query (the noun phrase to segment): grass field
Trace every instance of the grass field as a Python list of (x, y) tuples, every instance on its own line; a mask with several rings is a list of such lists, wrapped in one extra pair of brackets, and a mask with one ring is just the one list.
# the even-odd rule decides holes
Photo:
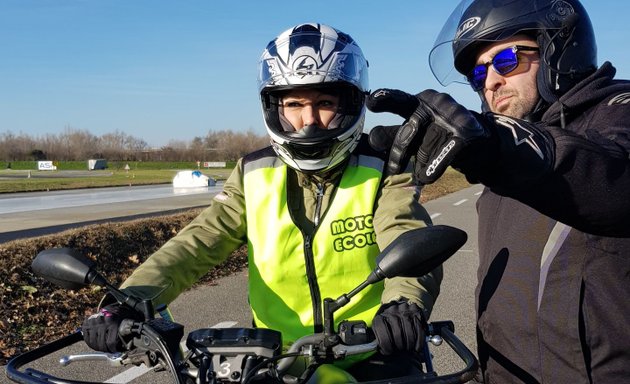
[[(193, 169), (197, 168), (196, 162), (184, 161), (111, 161), (107, 163), (107, 170), (125, 170), (128, 166), (130, 170), (153, 170), (168, 169), (172, 170), (187, 169)], [(10, 162), (4, 161), (0, 161), (0, 170), (38, 170), (38, 161), (14, 161)], [(72, 170), (79, 171), (88, 171), (87, 161), (63, 161), (52, 163), (60, 171)], [(226, 162), (226, 168), (234, 168), (235, 162)]]
[[(143, 162), (142, 167), (138, 166), (128, 171), (120, 168), (112, 168), (105, 170), (88, 171), (84, 168), (80, 170), (75, 168), (73, 164), (64, 164), (65, 169), (54, 171), (41, 171), (26, 169), (8, 169), (0, 168), (0, 193), (30, 192), (86, 188), (93, 188), (158, 184), (167, 184), (172, 182), (173, 178), (178, 171), (184, 169), (194, 169), (194, 167), (185, 168), (181, 165), (190, 165), (190, 163), (154, 163)], [(464, 188), (469, 185), (462, 174), (450, 168), (436, 183), (423, 187), (423, 202)], [(202, 173), (217, 180), (226, 180), (235, 164), (228, 164), (227, 168), (219, 168), (201, 169)], [(32, 165), (28, 161), (20, 166)]]
[[(71, 189), (142, 185), (171, 183), (178, 169), (138, 169), (126, 171), (122, 170), (108, 170), (89, 171), (79, 170), (44, 171), (22, 170), (0, 170), (0, 193), (43, 191)], [(201, 173), (218, 180), (223, 180), (230, 174), (231, 168), (204, 169)]]

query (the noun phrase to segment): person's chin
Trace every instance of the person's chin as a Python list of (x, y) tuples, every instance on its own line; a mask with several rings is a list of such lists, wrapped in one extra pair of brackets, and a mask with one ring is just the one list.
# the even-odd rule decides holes
[(494, 102), (494, 108), (493, 108), (495, 113), (506, 114), (506, 113), (510, 108), (511, 102), (510, 104), (512, 97), (510, 96), (505, 96), (507, 97), (502, 97), (498, 99)]

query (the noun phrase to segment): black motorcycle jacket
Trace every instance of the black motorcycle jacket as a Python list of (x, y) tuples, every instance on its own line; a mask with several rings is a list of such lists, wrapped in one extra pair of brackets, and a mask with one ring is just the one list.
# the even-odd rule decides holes
[(606, 62), (598, 71), (572, 89), (548, 109), (536, 126), (548, 133), (553, 145), (553, 167), (544, 177), (518, 189), (498, 184), (486, 188), (478, 201), (480, 262), (476, 295), (478, 343), (478, 354), (486, 383), (630, 383), (630, 333), (627, 326), (630, 312), (630, 192), (630, 81), (612, 80), (616, 70)]

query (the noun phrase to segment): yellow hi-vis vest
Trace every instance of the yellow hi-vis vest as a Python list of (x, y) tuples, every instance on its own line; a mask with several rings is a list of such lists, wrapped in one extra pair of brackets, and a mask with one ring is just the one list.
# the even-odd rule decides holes
[[(249, 300), (257, 326), (278, 330), (282, 332), (284, 344), (290, 344), (300, 337), (317, 331), (317, 326), (321, 327), (323, 298), (337, 299), (341, 294), (349, 292), (365, 280), (375, 266), (375, 259), (379, 252), (372, 222), (374, 205), (382, 174), (383, 160), (374, 157), (353, 155), (342, 176), (333, 198), (312, 239), (305, 238), (293, 221), (287, 206), (287, 166), (276, 156), (263, 157), (244, 164), (244, 176), (249, 262)], [(368, 287), (355, 296), (346, 306), (335, 312), (335, 327), (343, 320), (364, 320), (369, 326), (379, 306), (383, 287), (382, 282)]]

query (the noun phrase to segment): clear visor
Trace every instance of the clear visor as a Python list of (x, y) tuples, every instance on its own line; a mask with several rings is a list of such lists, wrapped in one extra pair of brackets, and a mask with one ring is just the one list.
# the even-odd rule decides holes
[[(356, 124), (357, 120), (365, 115), (365, 95), (350, 83), (326, 83), (303, 86), (278, 87), (272, 91), (263, 93), (269, 100), (267, 110), (265, 114), (267, 126), (278, 134), (297, 139), (302, 137), (301, 133), (295, 129), (291, 123), (291, 119), (288, 115), (301, 116), (305, 108), (311, 109), (311, 113), (317, 114), (320, 118), (324, 117), (328, 127), (319, 129), (319, 135), (329, 137), (336, 137)], [(296, 107), (292, 107), (290, 102), (284, 105), (283, 99), (287, 98), (291, 101), (291, 90), (299, 91), (295, 94)], [(315, 96), (312, 100), (302, 99), (303, 91), (311, 91), (315, 91)], [(305, 100), (309, 105), (302, 104)]]
[[(438, 36), (429, 55), (429, 64), (433, 74), (440, 84), (446, 86), (452, 83), (459, 83), (468, 84), (466, 75), (459, 72), (455, 67), (454, 51), (456, 46), (467, 48), (473, 44), (477, 47), (506, 39), (518, 33), (533, 34), (542, 27), (532, 21), (540, 10), (530, 9), (521, 9), (521, 12), (516, 12), (512, 18), (499, 17), (499, 18), (484, 14), (470, 14), (469, 6), (476, 0), (462, 0), (449, 17)], [(477, 58), (472, 50), (463, 49), (469, 57), (459, 57), (460, 63), (465, 59), (466, 67), (473, 68)], [(523, 1), (523, 8), (528, 4)]]
[(449, 17), (438, 36), (429, 55), (429, 64), (433, 74), (440, 84), (446, 86), (454, 82), (459, 83), (468, 84), (466, 77), (457, 71), (454, 66), (453, 43), (457, 35), (461, 18), (466, 10), (474, 0), (462, 0)]

